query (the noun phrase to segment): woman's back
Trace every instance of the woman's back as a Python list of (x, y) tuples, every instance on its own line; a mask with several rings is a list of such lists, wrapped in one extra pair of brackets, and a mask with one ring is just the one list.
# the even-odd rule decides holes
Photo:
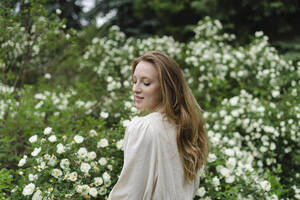
[(118, 182), (114, 187), (109, 198), (111, 200), (126, 200), (124, 199), (137, 200), (192, 200), (197, 190), (199, 183), (199, 172), (195, 182), (189, 183), (185, 183), (184, 178), (184, 173), (177, 147), (176, 136), (176, 126), (168, 122), (162, 113), (154, 112), (146, 116), (133, 119), (129, 126), (127, 127), (124, 142), (124, 165)]

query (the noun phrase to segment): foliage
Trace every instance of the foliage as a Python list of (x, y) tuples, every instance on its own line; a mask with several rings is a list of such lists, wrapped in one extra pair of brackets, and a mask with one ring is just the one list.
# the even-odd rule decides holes
[[(206, 18), (198, 23), (193, 31), (195, 36), (187, 43), (179, 42), (168, 36), (139, 39), (126, 37), (118, 26), (112, 26), (106, 36), (95, 36), (87, 38), (94, 34), (88, 30), (67, 32), (62, 29), (63, 23), (53, 15), (49, 16), (45, 14), (42, 22), (37, 18), (30, 26), (40, 30), (45, 29), (49, 32), (32, 32), (38, 39), (25, 32), (18, 33), (27, 28), (14, 17), (6, 19), (10, 29), (0, 31), (0, 45), (5, 48), (0, 54), (1, 67), (0, 102), (0, 158), (3, 168), (0, 174), (1, 186), (4, 181), (5, 193), (13, 199), (40, 199), (40, 195), (52, 198), (74, 198), (78, 199), (91, 198), (105, 198), (116, 181), (122, 165), (121, 143), (128, 120), (139, 114), (132, 104), (130, 64), (133, 58), (153, 49), (164, 51), (179, 63), (192, 90), (204, 111), (211, 147), (207, 168), (201, 175), (200, 185), (195, 199), (299, 199), (300, 194), (299, 187), (299, 117), (299, 63), (295, 65), (279, 55), (275, 48), (270, 45), (267, 37), (261, 32), (256, 32), (246, 46), (235, 46), (236, 35), (224, 33), (223, 25), (217, 20)], [(14, 54), (16, 48), (24, 43), (35, 44), (41, 50), (34, 52), (25, 50)], [(94, 183), (96, 176), (105, 179), (102, 184)], [(39, 14), (44, 11), (36, 5)], [(28, 64), (22, 62), (27, 58)], [(16, 31), (15, 37), (12, 30)]]

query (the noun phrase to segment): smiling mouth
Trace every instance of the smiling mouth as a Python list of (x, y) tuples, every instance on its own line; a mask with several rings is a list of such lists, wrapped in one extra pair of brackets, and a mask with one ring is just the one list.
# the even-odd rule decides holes
[(141, 97), (135, 96), (135, 100), (138, 101), (145, 99), (143, 98), (145, 97)]

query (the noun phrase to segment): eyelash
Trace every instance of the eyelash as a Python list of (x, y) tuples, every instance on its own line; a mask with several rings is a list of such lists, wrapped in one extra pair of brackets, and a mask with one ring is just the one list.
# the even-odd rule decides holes
[[(144, 83), (145, 86), (149, 86), (151, 84), (149, 83)], [(133, 81), (133, 84), (136, 84), (136, 81)]]

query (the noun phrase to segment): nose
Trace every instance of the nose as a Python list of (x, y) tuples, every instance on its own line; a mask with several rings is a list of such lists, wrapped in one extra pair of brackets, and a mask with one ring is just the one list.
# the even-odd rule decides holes
[(135, 93), (140, 93), (141, 92), (141, 88), (140, 88), (139, 84), (135, 83), (134, 85), (133, 83), (132, 91)]

